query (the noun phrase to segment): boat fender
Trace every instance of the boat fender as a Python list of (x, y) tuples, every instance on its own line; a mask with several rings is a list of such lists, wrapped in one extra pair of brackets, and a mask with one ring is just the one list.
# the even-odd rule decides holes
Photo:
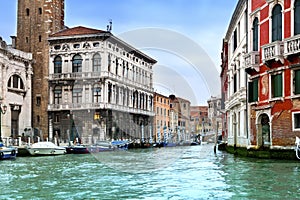
[(0, 152), (0, 158), (2, 159), (4, 157), (4, 153), (2, 152)]
[(15, 156), (16, 155), (16, 151), (14, 150), (11, 151), (11, 156)]

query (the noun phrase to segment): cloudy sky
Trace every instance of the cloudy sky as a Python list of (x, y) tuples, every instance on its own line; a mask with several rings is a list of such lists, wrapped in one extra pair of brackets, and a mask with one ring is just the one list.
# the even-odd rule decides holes
[[(190, 100), (193, 105), (206, 105), (206, 101), (211, 95), (216, 96), (219, 92), (219, 74), (221, 61), (220, 57), (222, 42), (227, 30), (228, 25), (238, 0), (112, 0), (108, 1), (98, 0), (65, 0), (66, 5), (65, 24), (69, 27), (79, 26), (79, 25), (93, 28), (106, 30), (106, 26), (111, 19), (113, 23), (112, 33), (116, 36), (121, 38), (156, 59), (158, 62), (154, 68), (154, 83), (155, 91), (159, 92), (167, 96), (172, 93), (183, 98)], [(16, 35), (16, 8), (17, 0), (0, 0), (0, 36), (8, 43), (10, 43), (10, 35)]]

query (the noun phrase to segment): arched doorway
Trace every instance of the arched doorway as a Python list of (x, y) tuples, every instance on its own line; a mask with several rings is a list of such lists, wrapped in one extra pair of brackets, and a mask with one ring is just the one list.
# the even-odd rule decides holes
[(270, 146), (270, 120), (268, 115), (266, 114), (261, 114), (258, 120), (259, 123), (257, 135), (258, 146), (260, 147), (262, 146), (266, 147)]

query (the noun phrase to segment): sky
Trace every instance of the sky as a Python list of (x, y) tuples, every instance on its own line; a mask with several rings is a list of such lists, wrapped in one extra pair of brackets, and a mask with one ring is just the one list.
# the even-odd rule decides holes
[[(98, 0), (65, 0), (65, 25), (69, 27), (82, 26), (105, 30), (110, 20), (112, 20), (112, 34), (120, 38), (158, 61), (153, 68), (154, 73), (153, 77), (154, 89), (157, 92), (167, 96), (171, 94), (190, 100), (192, 105), (207, 105), (207, 100), (212, 96), (216, 96), (220, 94), (220, 82), (219, 77), (221, 61), (221, 56), (222, 41), (225, 36), (232, 15), (238, 0), (112, 0), (108, 1)], [(16, 35), (16, 22), (17, 0), (0, 0), (0, 35), (7, 43), (11, 43), (10, 35)]]

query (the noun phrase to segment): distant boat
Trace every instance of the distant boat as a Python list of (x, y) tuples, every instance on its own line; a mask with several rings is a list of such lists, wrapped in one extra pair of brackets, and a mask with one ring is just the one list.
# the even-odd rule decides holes
[(8, 159), (12, 159), (16, 158), (17, 152), (17, 148), (9, 146), (8, 147), (4, 146), (2, 142), (0, 142), (0, 160)]
[(35, 143), (29, 146), (27, 146), (27, 149), (32, 156), (39, 156), (56, 155), (61, 155), (66, 154), (66, 148), (62, 147), (60, 147), (51, 142), (37, 142), (39, 143)]
[(90, 153), (90, 149), (87, 147), (83, 145), (74, 145), (70, 146), (67, 146), (66, 148), (66, 152), (69, 154), (83, 154)]
[(153, 147), (160, 147), (158, 148), (163, 147), (175, 147), (178, 145), (176, 143), (168, 142), (161, 142), (159, 143), (155, 143), (154, 142)]
[(121, 141), (115, 140), (117, 141), (112, 141), (111, 143), (113, 147), (113, 148), (127, 150), (128, 148), (128, 141)]

